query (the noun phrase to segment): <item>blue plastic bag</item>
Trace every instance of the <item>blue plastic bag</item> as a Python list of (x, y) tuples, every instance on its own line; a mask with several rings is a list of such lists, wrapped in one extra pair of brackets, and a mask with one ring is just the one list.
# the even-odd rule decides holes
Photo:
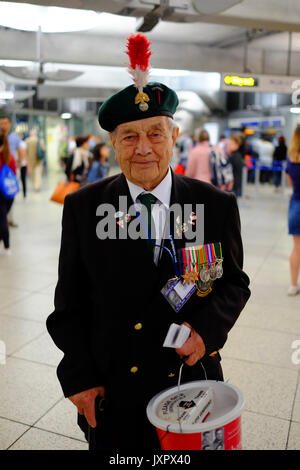
[(4, 196), (5, 198), (10, 199), (14, 197), (19, 191), (19, 186), (18, 181), (14, 173), (8, 165), (4, 164), (3, 165), (0, 171), (0, 191)]

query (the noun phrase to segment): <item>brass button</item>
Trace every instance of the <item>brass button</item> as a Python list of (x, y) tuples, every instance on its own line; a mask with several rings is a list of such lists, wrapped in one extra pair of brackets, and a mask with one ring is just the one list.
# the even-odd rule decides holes
[(140, 323), (138, 323), (134, 325), (134, 329), (136, 330), (140, 330), (142, 328), (142, 324)]
[(134, 366), (130, 369), (131, 374), (132, 373), (136, 373), (138, 371), (138, 367)]
[(167, 376), (170, 377), (174, 377), (176, 375), (173, 373), (171, 373)]

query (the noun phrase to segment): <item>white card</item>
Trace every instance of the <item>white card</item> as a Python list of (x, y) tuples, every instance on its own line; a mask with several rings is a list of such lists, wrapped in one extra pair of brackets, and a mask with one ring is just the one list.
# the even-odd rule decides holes
[(164, 342), (163, 347), (168, 347), (177, 348), (175, 349), (182, 347), (184, 343), (185, 343), (189, 336), (191, 331), (190, 328), (185, 325), (180, 325), (173, 323), (170, 326)]

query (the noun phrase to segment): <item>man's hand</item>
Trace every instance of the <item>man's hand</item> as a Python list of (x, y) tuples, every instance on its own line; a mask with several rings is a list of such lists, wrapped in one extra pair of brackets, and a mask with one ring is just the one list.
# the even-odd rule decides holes
[(184, 344), (181, 348), (175, 350), (181, 357), (185, 356), (189, 356), (185, 363), (190, 366), (194, 365), (204, 356), (206, 351), (204, 342), (200, 335), (191, 327), (192, 326), (185, 322), (183, 324), (191, 328), (191, 334), (188, 340)]
[(79, 413), (84, 415), (88, 423), (91, 427), (95, 428), (97, 425), (95, 414), (95, 400), (98, 395), (104, 398), (105, 394), (105, 387), (97, 387), (79, 393), (68, 397), (77, 408)]

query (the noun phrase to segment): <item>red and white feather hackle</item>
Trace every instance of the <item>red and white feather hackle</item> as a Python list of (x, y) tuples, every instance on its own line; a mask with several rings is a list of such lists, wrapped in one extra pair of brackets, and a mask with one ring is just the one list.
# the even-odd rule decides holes
[(142, 92), (144, 87), (146, 86), (149, 80), (150, 69), (149, 60), (152, 53), (149, 49), (151, 42), (141, 33), (134, 35), (133, 33), (127, 40), (127, 53), (130, 59), (130, 63), (128, 66), (128, 70), (133, 79), (135, 87), (137, 88), (139, 92)]

